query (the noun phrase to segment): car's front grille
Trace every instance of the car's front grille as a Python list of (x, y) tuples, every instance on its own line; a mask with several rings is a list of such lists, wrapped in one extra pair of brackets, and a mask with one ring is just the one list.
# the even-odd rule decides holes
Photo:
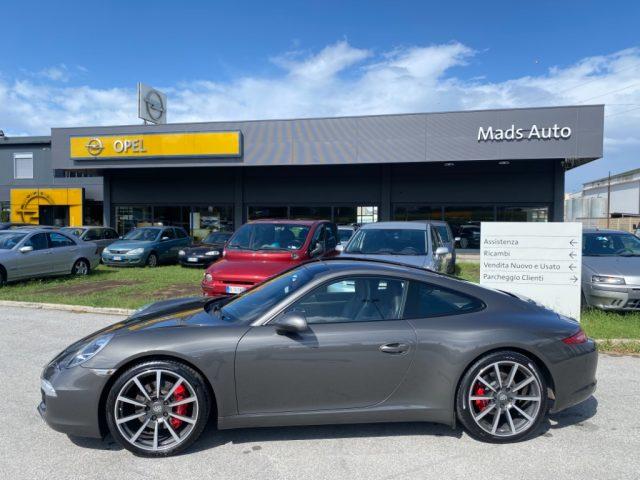
[(109, 252), (113, 254), (125, 254), (129, 252), (129, 249), (120, 250), (114, 249), (110, 249)]

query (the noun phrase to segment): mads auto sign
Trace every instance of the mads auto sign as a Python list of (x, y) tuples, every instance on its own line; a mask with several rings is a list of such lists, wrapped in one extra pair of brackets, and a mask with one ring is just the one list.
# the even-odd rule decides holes
[(161, 133), (145, 134), (89, 136), (70, 136), (70, 158), (75, 160), (88, 159), (166, 158), (195, 157), (240, 157), (242, 153), (242, 137), (240, 131), (218, 131), (210, 132)]
[(572, 129), (568, 126), (559, 126), (558, 124), (548, 127), (540, 127), (536, 124), (531, 125), (528, 129), (522, 128), (518, 128), (513, 124), (508, 128), (504, 129), (500, 128), (495, 128), (491, 126), (478, 128), (477, 142), (498, 141), (542, 140), (562, 140), (569, 139), (572, 134)]

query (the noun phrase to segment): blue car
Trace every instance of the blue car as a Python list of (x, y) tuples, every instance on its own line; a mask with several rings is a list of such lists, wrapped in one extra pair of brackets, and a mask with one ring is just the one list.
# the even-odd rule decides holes
[(155, 267), (162, 263), (175, 263), (178, 259), (178, 251), (192, 243), (184, 228), (164, 226), (162, 227), (141, 227), (130, 231), (121, 239), (109, 245), (102, 253), (102, 260), (105, 265), (114, 266), (144, 266)]

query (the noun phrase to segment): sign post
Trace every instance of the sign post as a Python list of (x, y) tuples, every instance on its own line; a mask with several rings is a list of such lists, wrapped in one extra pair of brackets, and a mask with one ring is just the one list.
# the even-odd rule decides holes
[(580, 321), (582, 248), (582, 223), (495, 222), (483, 222), (481, 226), (480, 267), (480, 283), (485, 286), (525, 296), (559, 313)]
[(167, 124), (167, 98), (165, 94), (148, 85), (142, 83), (138, 83), (138, 117), (144, 120), (145, 124), (149, 123), (158, 124)]

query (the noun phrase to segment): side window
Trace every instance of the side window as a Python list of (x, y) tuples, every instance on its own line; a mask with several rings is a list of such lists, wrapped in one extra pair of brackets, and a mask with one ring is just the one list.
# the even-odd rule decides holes
[(475, 298), (459, 292), (434, 285), (420, 282), (410, 282), (408, 293), (402, 318), (411, 319), (460, 314), (481, 310), (484, 306), (483, 302)]
[(57, 248), (73, 246), (76, 244), (72, 240), (59, 233), (53, 232), (48, 234), (49, 236), (49, 240), (51, 248)]
[(440, 226), (436, 226), (436, 229), (440, 236), (440, 237), (443, 241), (448, 243), (451, 242), (451, 238), (449, 234), (449, 231), (446, 226), (442, 225), (438, 225)]
[(389, 320), (398, 320), (403, 297), (407, 282), (402, 280), (376, 277), (348, 277), (322, 285), (306, 295), (295, 303), (289, 310), (296, 310), (304, 313), (309, 324), (361, 322)]
[(46, 233), (37, 233), (31, 237), (26, 241), (24, 245), (33, 247), (33, 251), (48, 249), (49, 247)]
[(186, 233), (183, 229), (179, 228), (176, 228), (175, 230), (177, 238), (181, 239), (186, 238), (187, 238), (187, 234)]
[(310, 246), (310, 249), (313, 250), (316, 246), (318, 242), (323, 242), (324, 240), (324, 234), (325, 226), (323, 225), (319, 225), (314, 233)]
[(168, 237), (169, 239), (173, 239), (175, 238), (175, 234), (173, 229), (171, 228), (166, 228), (168, 229), (164, 229), (162, 233), (161, 238)]
[(105, 229), (104, 232), (104, 238), (107, 239), (115, 239), (119, 238), (119, 236), (117, 232), (115, 230), (111, 229)]
[(85, 241), (89, 241), (100, 240), (101, 238), (101, 233), (99, 229), (89, 229), (85, 235), (84, 238)]

